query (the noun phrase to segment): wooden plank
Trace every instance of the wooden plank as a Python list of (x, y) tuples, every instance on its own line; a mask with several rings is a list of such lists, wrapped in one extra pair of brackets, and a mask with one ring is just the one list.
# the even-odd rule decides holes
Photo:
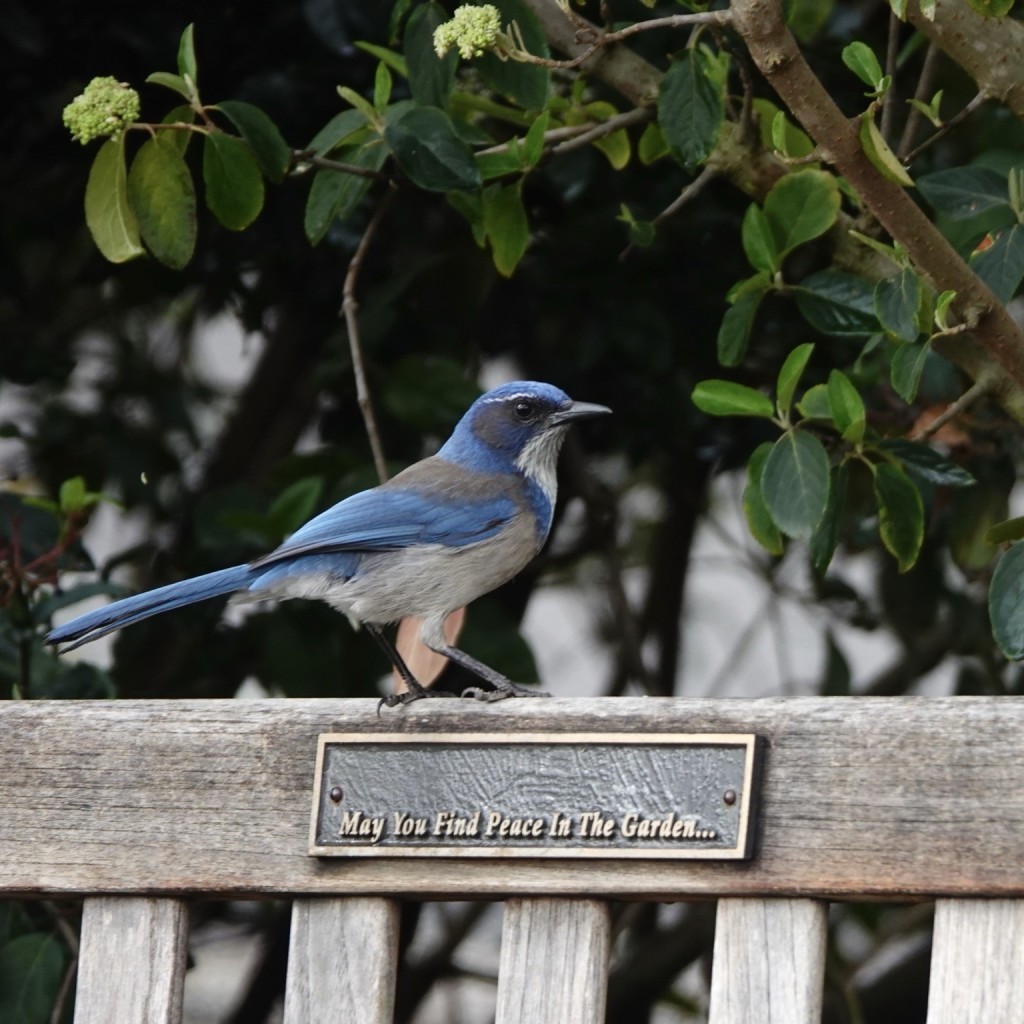
[(927, 1024), (1020, 1024), (1024, 1006), (1024, 900), (949, 900), (938, 900), (936, 907)]
[(79, 1024), (180, 1024), (183, 991), (187, 952), (188, 918), (186, 905), (180, 900), (131, 897), (98, 897), (85, 900), (82, 921), (80, 956), (74, 1022)]
[(709, 1024), (747, 1024), (755, 1020), (762, 1024), (821, 1024), (827, 930), (827, 906), (824, 902), (800, 899), (739, 899), (720, 899), (717, 909), (712, 971)]
[(496, 1024), (603, 1024), (605, 1017), (608, 963), (610, 944), (610, 921), (607, 904), (601, 901), (554, 899), (512, 899), (505, 903), (498, 979)]
[(397, 902), (378, 898), (314, 898), (297, 900), (293, 903), (284, 1017), (284, 1024), (342, 1024), (357, 1020), (362, 1024), (392, 1024), (398, 949), (399, 911)]
[[(380, 715), (373, 700), (0, 702), (0, 894), (162, 893), (403, 895), (418, 898), (581, 895), (655, 899), (726, 894), (885, 898), (944, 895), (1024, 896), (1024, 698), (792, 698), (748, 701), (662, 698), (514, 700), (486, 706), (467, 701), (425, 701)], [(316, 740), (320, 732), (488, 731), (760, 732), (768, 741), (757, 852), (750, 865), (684, 862), (485, 861), (424, 862), (337, 858), (323, 862), (306, 856)]]

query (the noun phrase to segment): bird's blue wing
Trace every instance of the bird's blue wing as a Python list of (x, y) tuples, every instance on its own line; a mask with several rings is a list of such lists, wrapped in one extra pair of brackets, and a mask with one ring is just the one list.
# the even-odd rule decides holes
[(321, 513), (303, 526), (273, 552), (251, 563), (251, 568), (260, 568), (305, 555), (393, 550), (413, 545), (438, 545), (460, 547), (491, 538), (513, 519), (517, 506), (511, 497), (477, 495), (461, 498), (449, 492), (437, 494), (398, 487), (381, 487), (355, 494)]

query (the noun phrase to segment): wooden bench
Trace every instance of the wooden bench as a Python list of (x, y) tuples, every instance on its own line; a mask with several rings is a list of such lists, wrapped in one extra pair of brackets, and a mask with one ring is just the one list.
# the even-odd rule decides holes
[[(928, 1024), (1020, 1024), (1024, 1010), (1024, 698), (695, 700), (627, 699), (511, 701), (497, 706), (438, 700), (376, 715), (376, 702), (366, 700), (119, 702), (23, 702), (0, 705), (0, 897), (83, 897), (84, 905), (75, 1021), (79, 1024), (159, 1024), (180, 1020), (187, 939), (188, 899), (294, 897), (285, 1015), (288, 1024), (391, 1021), (395, 989), (399, 900), (505, 900), (497, 998), (499, 1024), (603, 1022), (610, 940), (608, 901), (718, 900), (711, 992), (710, 1024), (797, 1024), (820, 1021), (829, 900), (936, 900)], [(667, 860), (439, 860), (308, 857), (307, 849), (315, 743), (320, 732), (443, 731), (756, 732), (768, 738), (756, 854), (750, 863)]]

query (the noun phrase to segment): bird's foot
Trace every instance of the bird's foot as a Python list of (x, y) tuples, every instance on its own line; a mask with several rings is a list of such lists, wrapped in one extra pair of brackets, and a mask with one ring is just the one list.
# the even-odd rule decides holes
[(378, 704), (377, 713), (379, 718), (382, 706), (392, 707), (407, 705), (418, 700), (426, 698), (453, 698), (458, 696), (450, 691), (430, 689), (412, 681), (406, 680), (409, 690), (399, 693), (393, 693), (381, 698)]
[(465, 688), (460, 696), (484, 702), (493, 702), (514, 697), (541, 697), (548, 698), (552, 695), (534, 688), (507, 681), (502, 684), (496, 684), (494, 689), (485, 689), (476, 686)]

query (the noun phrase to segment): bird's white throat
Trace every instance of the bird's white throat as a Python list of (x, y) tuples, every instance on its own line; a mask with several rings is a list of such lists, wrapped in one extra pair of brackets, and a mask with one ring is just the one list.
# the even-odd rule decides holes
[(567, 425), (552, 428), (537, 435), (526, 443), (516, 461), (517, 468), (538, 485), (553, 507), (557, 493), (557, 460), (568, 429)]

